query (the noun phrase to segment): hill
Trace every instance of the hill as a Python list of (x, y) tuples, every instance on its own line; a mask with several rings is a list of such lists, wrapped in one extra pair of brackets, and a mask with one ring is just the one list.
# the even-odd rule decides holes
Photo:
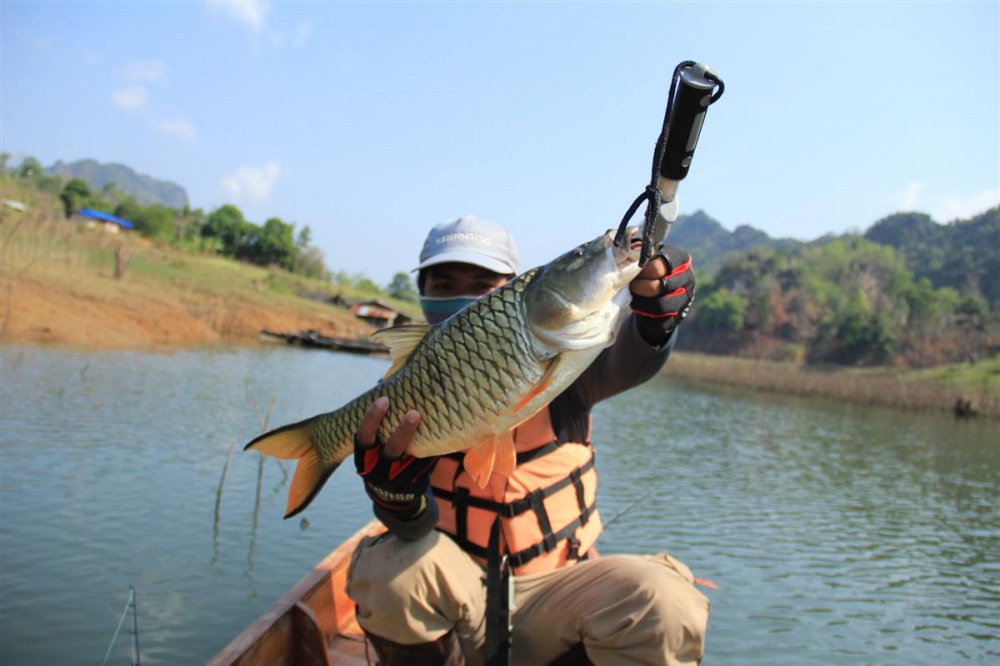
[(694, 256), (699, 275), (707, 277), (713, 275), (719, 270), (726, 259), (732, 255), (759, 247), (775, 250), (797, 248), (803, 243), (793, 239), (773, 239), (767, 233), (746, 225), (739, 226), (732, 232), (727, 231), (721, 224), (700, 209), (691, 215), (680, 215), (672, 226), (668, 241), (687, 250)]
[(182, 186), (170, 181), (159, 180), (147, 175), (138, 173), (129, 167), (121, 164), (113, 163), (102, 164), (92, 159), (84, 159), (69, 163), (58, 161), (46, 170), (47, 174), (59, 176), (65, 180), (75, 178), (84, 179), (92, 189), (99, 191), (110, 185), (125, 194), (133, 196), (140, 204), (146, 205), (157, 203), (173, 209), (184, 210), (189, 204), (188, 195)]
[(982, 296), (994, 310), (1000, 302), (1000, 210), (1000, 206), (969, 219), (940, 224), (923, 213), (897, 213), (878, 221), (865, 232), (864, 236), (871, 241), (894, 248), (916, 280), (927, 279), (935, 287), (949, 287), (963, 294)]

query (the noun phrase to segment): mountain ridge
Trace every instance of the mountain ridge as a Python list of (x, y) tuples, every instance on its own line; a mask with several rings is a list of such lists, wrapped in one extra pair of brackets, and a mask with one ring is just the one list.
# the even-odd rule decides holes
[(101, 163), (96, 160), (88, 158), (68, 163), (59, 160), (53, 165), (45, 169), (47, 173), (67, 179), (78, 178), (87, 182), (89, 186), (96, 190), (102, 190), (110, 185), (126, 195), (132, 195), (141, 205), (160, 204), (170, 208), (182, 210), (189, 206), (189, 200), (185, 188), (171, 181), (157, 179), (145, 174), (140, 174), (129, 166), (119, 163)]

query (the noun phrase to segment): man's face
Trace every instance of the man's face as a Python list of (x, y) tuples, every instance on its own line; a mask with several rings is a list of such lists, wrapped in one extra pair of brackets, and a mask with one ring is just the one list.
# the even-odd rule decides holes
[(484, 268), (468, 264), (458, 263), (445, 263), (432, 266), (426, 269), (423, 296), (438, 298), (445, 298), (461, 296), (481, 296), (490, 292), (508, 281), (509, 276), (492, 272)]

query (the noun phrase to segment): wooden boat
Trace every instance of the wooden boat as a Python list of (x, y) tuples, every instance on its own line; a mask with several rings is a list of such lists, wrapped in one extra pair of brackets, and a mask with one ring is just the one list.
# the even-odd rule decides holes
[[(346, 576), (352, 553), (362, 538), (384, 532), (385, 528), (379, 521), (373, 520), (334, 550), (306, 576), (211, 660), (209, 666), (249, 665), (276, 666), (367, 666), (368, 661), (363, 633), (356, 621), (354, 603), (346, 594)], [(371, 651), (371, 661), (375, 663), (375, 653)]]
[(363, 354), (386, 354), (390, 351), (387, 346), (376, 341), (363, 338), (342, 338), (327, 336), (314, 330), (308, 329), (295, 332), (279, 332), (266, 329), (260, 331), (259, 338), (264, 341), (282, 341), (290, 345), (295, 345), (312, 348), (327, 349), (333, 351), (342, 351)]

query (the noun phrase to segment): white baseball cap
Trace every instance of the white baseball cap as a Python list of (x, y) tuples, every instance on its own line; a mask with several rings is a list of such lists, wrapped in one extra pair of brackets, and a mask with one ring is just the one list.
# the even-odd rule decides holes
[(471, 216), (464, 216), (456, 220), (440, 224), (431, 229), (426, 239), (420, 254), (420, 263), (415, 270), (419, 270), (442, 263), (455, 262), (475, 265), (500, 274), (518, 274), (519, 257), (517, 247), (508, 230), (501, 224)]

